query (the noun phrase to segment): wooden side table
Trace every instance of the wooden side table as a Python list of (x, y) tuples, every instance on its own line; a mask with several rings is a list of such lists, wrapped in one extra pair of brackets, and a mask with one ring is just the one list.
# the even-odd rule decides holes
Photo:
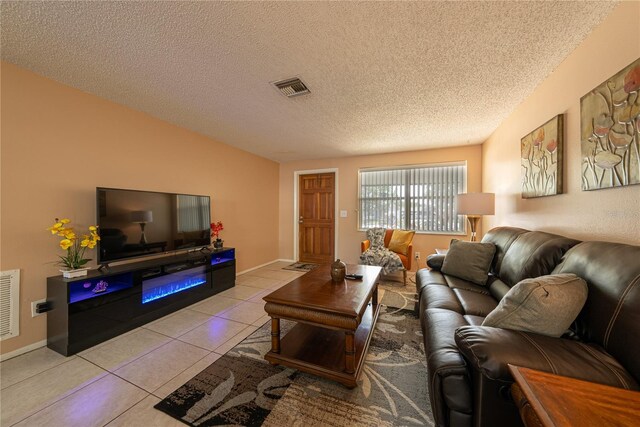
[(640, 392), (632, 391), (561, 376), (525, 368), (509, 365), (509, 369), (515, 380), (512, 389), (513, 396), (525, 426), (530, 427), (572, 426), (591, 427), (614, 426), (640, 426)]

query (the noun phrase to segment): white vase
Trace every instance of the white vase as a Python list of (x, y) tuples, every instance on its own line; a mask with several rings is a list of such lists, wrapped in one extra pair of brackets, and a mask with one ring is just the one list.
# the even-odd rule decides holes
[(64, 278), (73, 278), (77, 277), (86, 276), (88, 272), (89, 268), (79, 268), (77, 269), (59, 269), (62, 273)]

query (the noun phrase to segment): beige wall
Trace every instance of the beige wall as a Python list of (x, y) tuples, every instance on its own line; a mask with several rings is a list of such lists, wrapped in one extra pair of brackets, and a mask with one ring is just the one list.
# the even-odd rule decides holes
[(46, 315), (31, 319), (29, 302), (46, 297), (46, 277), (59, 274), (53, 263), (61, 252), (56, 239), (46, 231), (55, 217), (69, 217), (74, 224), (83, 228), (95, 222), (95, 187), (99, 186), (209, 195), (212, 201), (212, 219), (225, 222), (222, 237), (228, 245), (236, 247), (239, 271), (274, 260), (278, 251), (278, 164), (167, 123), (144, 114), (66, 86), (3, 62), (1, 68), (1, 219), (0, 270), (21, 269), (21, 295), (20, 336), (1, 342), (1, 352), (5, 353), (46, 339)]
[[(485, 230), (497, 225), (509, 225), (559, 233), (585, 240), (607, 240), (640, 244), (640, 185), (586, 192), (581, 190), (580, 107), (580, 98), (595, 87), (629, 64), (640, 56), (640, 2), (623, 2), (614, 11), (510, 116), (483, 145), (483, 192), (496, 192), (496, 216), (484, 218)], [(565, 193), (557, 196), (532, 199), (521, 199), (520, 139), (524, 136), (559, 113), (565, 113)]]
[[(360, 250), (360, 243), (365, 237), (365, 233), (357, 229), (358, 219), (357, 215), (358, 201), (358, 170), (362, 168), (418, 164), (440, 163), (467, 160), (467, 188), (470, 193), (480, 191), (481, 177), (481, 145), (470, 146), (399, 153), (292, 162), (280, 164), (280, 214), (279, 218), (280, 240), (280, 258), (292, 259), (294, 255), (294, 172), (301, 171), (336, 168), (338, 182), (337, 186), (338, 194), (336, 200), (338, 210), (347, 210), (348, 218), (338, 218), (338, 228), (337, 232), (338, 244), (337, 255), (346, 262), (357, 263)], [(414, 237), (414, 251), (421, 252), (420, 266), (424, 266), (426, 255), (433, 253), (436, 247), (447, 248), (451, 238), (460, 238), (461, 236), (447, 235), (419, 234)], [(414, 260), (412, 270), (416, 271), (416, 264)]]

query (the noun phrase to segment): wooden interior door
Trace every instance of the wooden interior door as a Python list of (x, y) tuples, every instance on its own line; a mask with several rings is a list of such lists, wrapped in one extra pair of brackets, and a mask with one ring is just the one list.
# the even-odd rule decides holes
[(329, 263), (334, 261), (335, 222), (335, 173), (330, 173), (299, 175), (299, 202), (298, 211), (299, 233), (299, 262)]

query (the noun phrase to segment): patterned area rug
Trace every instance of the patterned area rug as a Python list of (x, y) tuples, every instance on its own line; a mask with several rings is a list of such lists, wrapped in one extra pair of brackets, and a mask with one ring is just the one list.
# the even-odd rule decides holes
[(318, 264), (308, 263), (303, 263), (297, 262), (283, 268), (281, 269), (296, 271), (307, 272), (313, 270), (319, 266)]
[[(337, 383), (281, 366), (272, 366), (262, 358), (270, 348), (270, 324), (269, 322), (154, 407), (189, 425), (196, 426), (230, 425), (253, 426), (321, 425), (326, 426), (391, 426), (434, 425), (428, 398), (426, 362), (419, 323), (412, 311), (398, 308), (382, 307), (363, 370), (356, 388), (350, 390)], [(382, 303), (388, 303), (390, 298), (404, 300), (403, 294), (383, 287)], [(281, 327), (283, 336), (295, 323), (282, 320)]]
[(379, 282), (379, 287), (380, 301), (389, 307), (393, 307), (402, 309), (413, 310), (416, 300), (416, 296), (415, 273), (409, 272), (407, 275), (407, 282), (406, 287), (401, 278), (383, 276)]

